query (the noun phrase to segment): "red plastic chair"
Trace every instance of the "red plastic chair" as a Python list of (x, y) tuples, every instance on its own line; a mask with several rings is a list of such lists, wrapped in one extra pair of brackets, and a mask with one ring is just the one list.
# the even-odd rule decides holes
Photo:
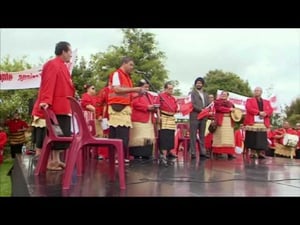
[(189, 133), (189, 125), (186, 123), (178, 123), (177, 125), (177, 129), (179, 133), (178, 144), (176, 150), (176, 154), (178, 155), (180, 145), (182, 144), (183, 146), (183, 158), (185, 159), (187, 155), (188, 148), (190, 140)]
[(123, 141), (120, 139), (96, 138), (88, 130), (88, 126), (84, 118), (83, 112), (81, 107), (75, 98), (71, 97), (67, 97), (70, 101), (71, 106), (73, 115), (76, 119), (78, 124), (79, 129), (78, 133), (74, 135), (72, 144), (70, 148), (66, 163), (65, 173), (63, 179), (63, 189), (69, 189), (71, 181), (73, 171), (75, 167), (78, 157), (82, 157), (81, 156), (82, 151), (88, 149), (84, 147), (91, 146), (111, 146), (109, 149), (109, 155), (110, 171), (111, 179), (114, 180), (115, 178), (115, 151), (117, 152), (119, 164), (118, 163), (119, 171), (119, 179), (120, 189), (126, 189), (125, 178), (124, 151), (123, 153)]
[[(177, 129), (179, 133), (178, 144), (176, 150), (176, 154), (178, 155), (180, 145), (182, 144), (183, 146), (183, 159), (185, 160), (188, 154), (187, 154), (188, 152), (190, 140), (189, 132), (190, 132), (189, 124), (187, 123), (178, 123), (177, 125)], [(198, 145), (199, 151), (200, 149), (200, 141), (197, 137), (196, 141)]]
[(46, 122), (47, 130), (45, 138), (43, 142), (43, 146), (35, 170), (34, 175), (38, 175), (46, 172), (47, 165), (52, 145), (55, 142), (71, 143), (73, 138), (74, 137), (68, 137), (60, 136), (62, 132), (58, 122), (56, 116), (52, 110), (52, 109), (48, 108), (44, 110), (45, 118)]

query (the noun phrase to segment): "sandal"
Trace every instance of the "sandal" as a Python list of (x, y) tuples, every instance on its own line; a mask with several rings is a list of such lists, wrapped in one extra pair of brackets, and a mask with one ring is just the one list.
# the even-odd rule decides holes
[(63, 169), (63, 168), (59, 166), (57, 167), (47, 167), (47, 170), (54, 171), (62, 171)]

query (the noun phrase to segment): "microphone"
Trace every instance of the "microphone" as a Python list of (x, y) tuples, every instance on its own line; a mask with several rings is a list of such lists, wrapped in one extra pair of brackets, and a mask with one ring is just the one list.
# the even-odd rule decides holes
[(143, 75), (147, 74), (147, 72), (136, 70), (135, 69), (135, 73), (140, 74), (145, 74)]

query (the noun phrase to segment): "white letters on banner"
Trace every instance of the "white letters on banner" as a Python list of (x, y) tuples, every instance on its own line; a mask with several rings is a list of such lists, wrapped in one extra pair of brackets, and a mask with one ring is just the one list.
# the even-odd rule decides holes
[[(0, 71), (0, 90), (9, 90), (24, 89), (37, 88), (40, 86), (42, 67), (41, 65), (40, 67), (38, 67), (22, 71), (16, 72), (6, 72)], [(71, 73), (75, 64), (77, 60), (77, 49), (74, 49), (71, 61), (67, 65), (71, 75)]]

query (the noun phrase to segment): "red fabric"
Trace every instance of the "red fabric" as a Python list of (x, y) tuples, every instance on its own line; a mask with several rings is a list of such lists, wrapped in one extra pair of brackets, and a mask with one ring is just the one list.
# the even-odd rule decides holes
[(109, 147), (98, 147), (98, 156), (101, 155), (104, 159), (108, 158), (108, 155)]
[(115, 72), (118, 72), (119, 76), (120, 84), (121, 87), (130, 88), (134, 87), (133, 86), (131, 78), (129, 74), (125, 73), (122, 69), (118, 69), (118, 70), (112, 73), (109, 77), (109, 87), (108, 103), (109, 105), (114, 104), (119, 104), (130, 105), (131, 101), (131, 93), (117, 94), (115, 92), (113, 87), (112, 86), (112, 82), (113, 76)]
[(275, 131), (271, 130), (270, 129), (267, 133), (267, 137), (271, 142), (269, 145), (269, 147), (274, 148), (275, 147), (275, 143), (277, 142), (275, 138), (273, 137), (276, 135)]
[(2, 131), (0, 131), (0, 150), (4, 148), (5, 144), (7, 143), (7, 136), (6, 132)]
[(142, 95), (138, 95), (132, 99), (132, 112), (131, 119), (132, 117), (132, 122), (140, 122), (145, 123), (149, 121), (151, 115), (152, 117), (152, 122), (155, 122), (153, 114), (155, 112), (152, 112), (148, 111), (148, 107), (149, 105), (158, 104), (155, 97), (152, 95), (148, 93), (146, 93)]
[(42, 109), (38, 108), (40, 103), (46, 103), (50, 105), (55, 114), (60, 115), (66, 115), (71, 113), (71, 109), (69, 101), (66, 97), (75, 95), (75, 89), (72, 82), (70, 73), (65, 63), (59, 56), (53, 59), (48, 61), (43, 67), (41, 78), (41, 83), (39, 91), (37, 100), (32, 114), (40, 117), (44, 117)]
[(243, 145), (243, 143), (245, 139), (245, 131), (241, 130), (243, 129), (240, 129), (236, 130), (234, 134), (235, 138), (235, 146), (242, 147)]
[(96, 115), (98, 119), (100, 116), (104, 118), (108, 118), (108, 108), (107, 106), (108, 102), (108, 98), (109, 90), (108, 86), (106, 86), (100, 90), (97, 95), (96, 100)]
[[(275, 135), (279, 135), (290, 134), (297, 135), (297, 131), (293, 130), (295, 129), (290, 128), (286, 129), (282, 128), (280, 128), (275, 131)], [(277, 139), (277, 143), (283, 144), (283, 138), (279, 138), (281, 139)]]
[(235, 154), (235, 148), (233, 147), (212, 147), (213, 153), (222, 154)]
[(207, 149), (211, 149), (212, 147), (213, 138), (213, 134), (212, 133), (208, 133), (205, 137), (205, 148)]
[[(244, 125), (253, 125), (254, 123), (254, 116), (258, 115), (259, 111), (257, 102), (256, 98), (248, 98), (246, 102), (246, 113), (244, 121)], [(270, 118), (273, 112), (273, 108), (271, 106), (269, 101), (264, 99), (263, 100), (263, 107), (264, 113), (265, 111), (267, 115), (268, 116), (264, 117), (264, 123), (267, 128), (270, 127)]]
[(172, 113), (176, 113), (177, 111), (177, 101), (175, 97), (170, 95), (165, 92), (159, 94), (160, 104), (160, 110)]
[(199, 114), (198, 113), (197, 119), (200, 120), (208, 116), (210, 111), (210, 109), (208, 108), (204, 108), (204, 110), (203, 108)]
[(86, 108), (87, 105), (91, 105), (95, 107), (96, 107), (96, 100), (97, 102), (96, 96), (92, 96), (87, 93), (84, 93), (81, 98), (81, 101), (80, 102), (83, 109), (84, 110), (90, 111)]
[[(224, 115), (224, 113), (231, 113), (230, 108), (234, 108), (234, 105), (230, 101), (221, 99), (217, 99), (214, 104), (215, 110), (216, 111), (215, 115), (215, 119), (217, 123), (218, 126), (222, 126)], [(232, 128), (234, 125), (234, 123), (231, 118)]]
[(11, 119), (6, 122), (6, 126), (8, 126), (10, 133), (14, 133), (19, 131), (19, 130), (24, 128), (28, 128), (28, 124), (24, 121), (20, 119)]

